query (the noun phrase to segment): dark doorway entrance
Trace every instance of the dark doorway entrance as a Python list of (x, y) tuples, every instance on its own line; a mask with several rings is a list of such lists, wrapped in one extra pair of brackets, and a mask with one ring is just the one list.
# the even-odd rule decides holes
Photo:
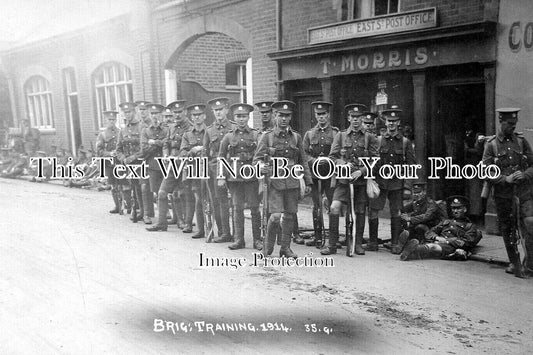
[[(430, 157), (451, 157), (454, 164), (461, 166), (468, 164), (476, 165), (481, 159), (482, 147), (475, 145), (477, 136), (485, 133), (485, 90), (483, 82), (442, 82), (437, 85), (435, 94), (436, 106), (435, 119), (432, 126)], [(444, 172), (439, 179), (435, 181), (435, 197), (439, 199), (458, 194), (467, 196), (471, 200), (470, 215), (483, 215), (480, 196), (482, 182), (478, 179), (444, 179)]]
[(297, 131), (303, 136), (307, 131), (313, 127), (316, 123), (315, 117), (311, 105), (312, 102), (322, 100), (322, 93), (302, 93), (300, 94), (295, 94), (294, 97), (297, 113), (297, 117), (293, 117), (291, 123), (291, 127)]

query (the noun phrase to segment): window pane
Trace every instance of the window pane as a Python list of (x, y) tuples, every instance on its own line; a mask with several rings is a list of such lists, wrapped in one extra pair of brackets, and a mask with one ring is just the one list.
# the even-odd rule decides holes
[(240, 67), (240, 71), (242, 75), (242, 85), (245, 86), (246, 86), (246, 67), (245, 65), (241, 65)]
[(377, 16), (383, 15), (387, 14), (388, 6), (388, 0), (375, 0), (374, 3), (374, 15)]
[(131, 71), (128, 67), (124, 66), (123, 66), (126, 76), (125, 74), (125, 79), (129, 81), (131, 80)]
[(118, 81), (124, 81), (125, 79), (125, 67), (121, 65), (116, 67), (116, 70), (118, 74)]
[(345, 21), (349, 19), (348, 16), (348, 2), (354, 0), (342, 0), (341, 11), (341, 21)]
[(69, 69), (68, 74), (70, 86), (70, 92), (77, 92), (76, 80), (75, 75), (74, 69), (70, 68), (72, 69)]
[(390, 4), (390, 8), (389, 13), (395, 13), (399, 12), (399, 0), (389, 0)]
[(132, 84), (129, 84), (127, 85), (128, 89), (128, 93), (127, 100), (128, 102), (132, 102), (133, 100), (133, 93)]
[(227, 64), (226, 67), (226, 85), (238, 85), (238, 66), (234, 64)]
[(115, 108), (116, 106), (116, 99), (114, 87), (110, 87), (108, 88), (109, 92), (109, 101), (107, 107), (106, 105), (106, 110), (111, 110)]

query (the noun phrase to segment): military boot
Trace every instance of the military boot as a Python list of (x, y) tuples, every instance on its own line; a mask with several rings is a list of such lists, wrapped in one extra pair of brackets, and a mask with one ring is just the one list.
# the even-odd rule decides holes
[[(302, 245), (305, 243), (305, 239), (300, 235), (299, 229), (299, 225), (298, 221), (297, 216), (295, 213), (293, 216), (293, 226), (292, 235), (294, 243), (301, 245)], [(283, 240), (283, 238), (281, 238), (281, 243)]]
[(234, 214), (235, 223), (235, 227), (234, 234), (235, 239), (234, 243), (230, 244), (228, 247), (229, 249), (234, 250), (241, 249), (245, 248), (244, 231), (244, 211), (241, 209), (237, 210), (235, 210), (235, 216)]
[(373, 219), (369, 219), (369, 241), (366, 246), (366, 250), (369, 251), (378, 251), (378, 234), (379, 220), (380, 219), (377, 218)]
[(329, 235), (328, 246), (326, 246), (319, 252), (323, 255), (329, 255), (337, 253), (337, 243), (339, 236), (339, 215), (330, 214), (329, 221)]
[(166, 230), (168, 225), (167, 219), (167, 215), (169, 207), (168, 201), (168, 197), (167, 193), (162, 191), (161, 193), (158, 193), (158, 215), (157, 224), (153, 227), (158, 226), (165, 227), (164, 230)]
[(198, 232), (191, 236), (191, 238), (196, 239), (205, 238), (204, 221), (204, 215), (203, 210), (200, 203), (198, 203), (196, 207), (195, 213), (196, 215), (196, 223), (198, 230)]
[(505, 272), (511, 274), (520, 273), (520, 271), (515, 270), (515, 263), (521, 262), (519, 260), (519, 256), (516, 252), (516, 251), (511, 242), (510, 237), (510, 232), (508, 232), (504, 230), (505, 231), (502, 231), (504, 243), (508, 257), (509, 261), (509, 265), (506, 269)]
[(401, 249), (398, 244), (399, 240), (399, 236), (401, 232), (402, 228), (401, 219), (400, 217), (395, 217), (391, 218), (391, 253), (394, 254), (399, 254), (401, 253)]
[(412, 239), (407, 242), (400, 256), (400, 260), (403, 261), (418, 259), (438, 258), (442, 257), (442, 250), (438, 250), (432, 249), (426, 244), (422, 245), (420, 243), (417, 239)]
[(308, 246), (319, 246), (321, 245), (322, 233), (322, 229), (323, 227), (319, 218), (319, 212), (317, 209), (313, 209), (312, 214), (313, 212), (313, 224), (314, 234), (312, 239), (305, 241), (305, 245)]
[(252, 233), (253, 239), (253, 246), (256, 250), (260, 250), (259, 251), (263, 249), (263, 242), (261, 239), (261, 216), (259, 212), (259, 210), (256, 210), (252, 209), (251, 214)]
[(398, 240), (398, 246), (400, 250), (401, 253), (409, 240), (410, 236), (410, 232), (407, 230), (403, 230), (400, 234)]
[(120, 212), (121, 211), (120, 200), (119, 196), (118, 195), (119, 191), (112, 189), (112, 195), (115, 206), (113, 209), (109, 211), (109, 213), (114, 214), (116, 214)]
[(290, 214), (286, 214), (282, 219), (281, 227), (282, 231), (281, 230), (282, 238), (282, 243), (279, 254), (281, 258), (284, 256), (288, 258), (297, 258), (297, 256), (290, 248), (291, 238), (291, 234), (294, 228), (294, 215)]
[(365, 215), (363, 214), (357, 213), (356, 216), (356, 222), (355, 220), (356, 226), (355, 247), (355, 254), (358, 255), (365, 255), (365, 251), (362, 245), (363, 243), (363, 238), (365, 223)]
[(123, 188), (121, 192), (123, 201), (124, 201), (124, 206), (126, 210), (126, 213), (129, 214), (131, 213), (132, 204), (131, 199), (131, 189), (125, 189)]

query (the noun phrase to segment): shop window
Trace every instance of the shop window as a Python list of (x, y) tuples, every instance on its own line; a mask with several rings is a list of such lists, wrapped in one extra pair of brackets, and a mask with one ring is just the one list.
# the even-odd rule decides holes
[(26, 97), (27, 111), (33, 127), (43, 129), (50, 129), (54, 128), (54, 121), (52, 103), (52, 96), (48, 80), (41, 76), (33, 76), (27, 80), (24, 86), (24, 89)]
[(340, 20), (343, 21), (385, 15), (399, 12), (400, 4), (400, 0), (340, 0)]
[(226, 64), (226, 89), (239, 91), (240, 97), (240, 102), (247, 103), (247, 83), (246, 66), (246, 62), (237, 62), (235, 63), (230, 63)]
[(97, 121), (100, 128), (104, 127), (103, 117), (102, 112), (108, 110), (115, 110), (119, 111), (119, 106), (120, 102), (133, 101), (133, 83), (130, 69), (126, 66), (119, 63), (111, 62), (102, 65), (96, 69), (93, 75), (95, 94), (95, 100), (97, 116)]

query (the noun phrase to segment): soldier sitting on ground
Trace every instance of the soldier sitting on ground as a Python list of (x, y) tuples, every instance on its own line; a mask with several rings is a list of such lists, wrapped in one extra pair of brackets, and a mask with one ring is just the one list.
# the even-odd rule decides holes
[(427, 196), (426, 191), (426, 183), (424, 182), (413, 183), (412, 192), (412, 201), (403, 207), (401, 217), (403, 224), (403, 230), (400, 235), (400, 240), (417, 239), (423, 242), (425, 233), (438, 224), (444, 218), (439, 207), (435, 201)]
[[(461, 196), (453, 196), (448, 199), (448, 203), (451, 208), (451, 219), (445, 219), (425, 234), (425, 240), (422, 244), (416, 239), (409, 240), (405, 246), (400, 256), (401, 261), (416, 259), (436, 258), (458, 260), (466, 260), (471, 253), (471, 251), (478, 243), (482, 237), (481, 233), (466, 215), (468, 203), (468, 198)], [(406, 243), (403, 238), (399, 243)]]

